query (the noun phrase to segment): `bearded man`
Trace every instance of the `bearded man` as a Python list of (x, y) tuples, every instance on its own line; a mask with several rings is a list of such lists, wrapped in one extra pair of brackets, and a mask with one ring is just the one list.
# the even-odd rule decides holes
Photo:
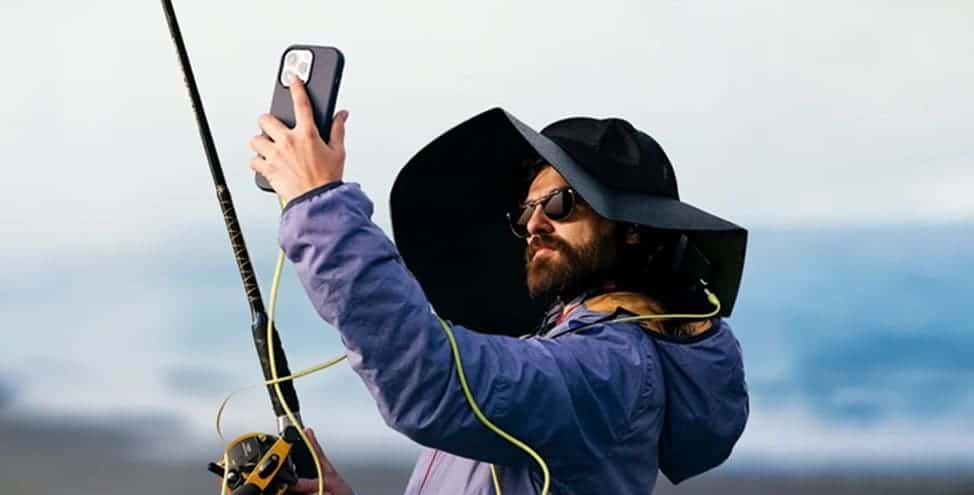
[[(279, 239), (319, 315), (339, 331), (351, 365), (367, 386), (386, 424), (424, 446), (405, 494), (536, 494), (548, 485), (557, 494), (651, 494), (660, 470), (675, 483), (723, 463), (743, 430), (749, 409), (740, 348), (726, 320), (736, 298), (744, 261), (745, 229), (679, 201), (673, 168), (657, 142), (622, 119), (572, 118), (558, 121), (538, 133), (501, 109), (488, 110), (445, 133), (419, 152), (398, 176), (391, 199), (396, 246), (371, 220), (373, 205), (357, 184), (343, 182), (345, 111), (337, 114), (328, 144), (318, 136), (303, 86), (292, 85), (298, 124), (291, 130), (269, 115), (259, 120), (266, 137), (254, 137), (252, 168), (265, 176), (285, 202)], [(327, 491), (339, 495), (353, 493), (330, 464), (325, 465)], [(317, 480), (301, 480), (292, 491), (314, 493)]]

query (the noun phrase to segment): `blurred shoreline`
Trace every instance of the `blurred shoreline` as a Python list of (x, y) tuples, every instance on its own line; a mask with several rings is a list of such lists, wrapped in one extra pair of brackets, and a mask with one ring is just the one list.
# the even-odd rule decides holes
[[(12, 495), (111, 494), (167, 495), (178, 494), (219, 494), (219, 485), (216, 477), (206, 471), (203, 464), (170, 465), (127, 462), (123, 459), (107, 457), (72, 459), (56, 455), (33, 455), (15, 460), (6, 454), (1, 457), (0, 480), (5, 488), (3, 493)], [(837, 495), (870, 494), (897, 495), (966, 495), (974, 493), (974, 476), (958, 477), (926, 475), (873, 474), (828, 476), (824, 475), (737, 473), (714, 472), (686, 481), (675, 487), (660, 475), (654, 495), (696, 495), (719, 493), (723, 495), (746, 495), (781, 494), (804, 495), (820, 494)], [(352, 464), (337, 466), (351, 486), (361, 495), (397, 495), (402, 493), (411, 468), (405, 465)]]
[[(70, 421), (56, 422), (0, 415), (0, 486), (4, 495), (87, 495), (137, 494), (142, 495), (219, 494), (217, 478), (205, 470), (207, 460), (170, 459), (166, 461), (153, 461), (152, 449), (165, 448), (165, 442), (180, 435), (167, 436), (164, 423), (147, 421), (137, 429), (122, 425), (109, 426)], [(719, 493), (723, 495), (806, 494), (850, 495), (855, 494), (914, 495), (958, 495), (974, 493), (974, 474), (968, 471), (922, 472), (868, 470), (863, 472), (787, 471), (779, 469), (763, 471), (723, 467), (673, 487), (660, 475), (655, 494), (693, 495)], [(412, 467), (409, 463), (345, 459), (337, 452), (332, 454), (332, 460), (347, 481), (362, 495), (397, 495), (402, 493)]]

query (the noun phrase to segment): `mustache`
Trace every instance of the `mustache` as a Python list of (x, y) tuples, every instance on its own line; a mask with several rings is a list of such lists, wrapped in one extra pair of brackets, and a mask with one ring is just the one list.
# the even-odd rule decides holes
[(534, 236), (528, 244), (525, 250), (525, 262), (530, 262), (537, 251), (543, 248), (551, 248), (559, 251), (566, 252), (570, 249), (569, 244), (564, 240), (553, 235), (539, 234)]

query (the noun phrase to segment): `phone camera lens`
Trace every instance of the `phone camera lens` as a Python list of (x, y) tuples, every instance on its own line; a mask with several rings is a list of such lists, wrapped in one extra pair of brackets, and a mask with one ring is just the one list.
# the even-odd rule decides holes
[(306, 75), (308, 71), (308, 63), (303, 61), (298, 64), (298, 72), (303, 75)]
[(286, 61), (287, 65), (292, 66), (296, 64), (297, 62), (298, 57), (296, 53), (292, 52), (287, 55)]

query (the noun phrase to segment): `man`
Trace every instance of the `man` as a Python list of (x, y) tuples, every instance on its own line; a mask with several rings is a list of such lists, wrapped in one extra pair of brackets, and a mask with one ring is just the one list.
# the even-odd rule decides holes
[[(406, 489), (406, 494), (532, 494), (541, 492), (549, 471), (551, 494), (644, 494), (652, 492), (659, 468), (675, 483), (716, 466), (727, 457), (746, 423), (747, 397), (739, 346), (722, 315), (729, 315), (740, 281), (746, 231), (679, 201), (672, 168), (656, 142), (621, 119), (565, 119), (537, 133), (498, 108), (472, 118), (428, 145), (402, 170), (392, 193), (393, 224), (399, 249), (371, 222), (372, 204), (356, 184), (343, 183), (345, 112), (337, 113), (328, 145), (318, 136), (303, 85), (292, 85), (297, 125), (291, 130), (267, 114), (259, 122), (268, 137), (254, 137), (252, 168), (264, 175), (285, 202), (279, 239), (320, 316), (340, 330), (353, 369), (363, 378), (387, 424), (425, 447)], [(325, 483), (334, 494), (352, 493), (329, 464)], [(663, 312), (691, 313), (687, 318), (654, 319)], [(315, 481), (301, 480), (296, 490), (317, 490)]]

